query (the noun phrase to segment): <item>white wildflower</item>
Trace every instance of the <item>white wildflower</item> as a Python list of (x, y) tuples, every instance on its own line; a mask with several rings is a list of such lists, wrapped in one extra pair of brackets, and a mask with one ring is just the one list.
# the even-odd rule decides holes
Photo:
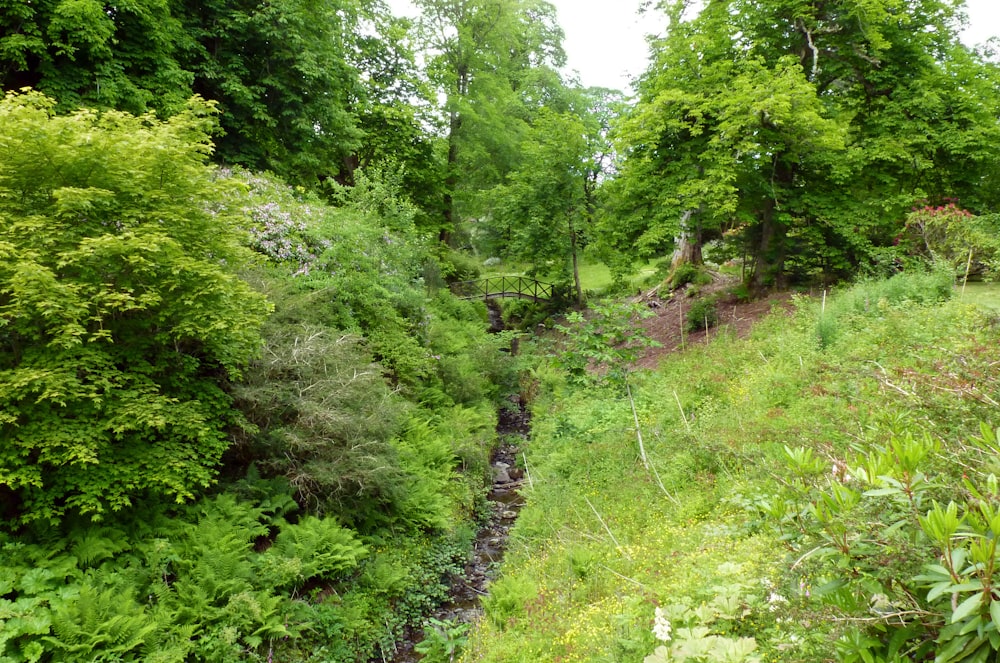
[(769, 604), (769, 612), (775, 612), (778, 608), (778, 604), (783, 603), (787, 603), (787, 599), (781, 595), (774, 591), (772, 591), (767, 599)]
[(671, 640), (671, 633), (672, 629), (670, 621), (667, 618), (662, 608), (658, 607), (655, 610), (654, 624), (652, 632), (655, 638), (662, 642), (667, 642)]

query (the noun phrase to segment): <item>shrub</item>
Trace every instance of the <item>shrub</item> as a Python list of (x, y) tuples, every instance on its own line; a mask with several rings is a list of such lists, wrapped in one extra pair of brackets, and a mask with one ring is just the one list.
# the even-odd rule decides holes
[(717, 301), (715, 297), (704, 297), (693, 302), (686, 315), (685, 320), (685, 329), (689, 332), (705, 331), (709, 328), (716, 326), (718, 322), (718, 312)]
[(704, 267), (688, 262), (684, 262), (677, 266), (672, 272), (668, 278), (668, 284), (671, 290), (675, 290), (689, 284), (698, 285), (706, 285), (712, 282), (712, 277)]
[(113, 111), (82, 110), (66, 116), (51, 115), (52, 101), (36, 93), (7, 95), (0, 103), (0, 219), (0, 421), (0, 483), (14, 493), (10, 505), (20, 520), (58, 520), (70, 512), (87, 513), (97, 519), (130, 506), (138, 496), (185, 500), (214, 480), (216, 466), (228, 443), (223, 429), (238, 421), (220, 384), (259, 350), (259, 329), (270, 306), (235, 275), (250, 255), (240, 247), (235, 221), (221, 203), (230, 184), (216, 179), (206, 162), (210, 147), (212, 106), (195, 98), (185, 111), (163, 122)]

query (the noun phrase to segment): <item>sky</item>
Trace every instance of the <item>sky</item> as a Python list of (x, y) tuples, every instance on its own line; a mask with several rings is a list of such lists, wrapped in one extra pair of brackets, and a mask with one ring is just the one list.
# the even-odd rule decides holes
[[(564, 47), (568, 57), (567, 70), (579, 72), (581, 84), (586, 87), (604, 87), (629, 91), (631, 77), (641, 74), (646, 68), (648, 57), (645, 34), (662, 32), (666, 20), (656, 11), (639, 16), (638, 10), (645, 0), (549, 0), (557, 8), (557, 19), (565, 34)], [(994, 36), (1000, 36), (1000, 0), (966, 0), (970, 28), (961, 36), (966, 44), (974, 45)], [(415, 13), (409, 0), (389, 0), (389, 4), (397, 14), (411, 15)]]

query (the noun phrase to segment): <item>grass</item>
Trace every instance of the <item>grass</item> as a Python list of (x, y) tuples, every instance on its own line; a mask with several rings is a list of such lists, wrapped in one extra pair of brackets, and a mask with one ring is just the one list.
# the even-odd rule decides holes
[[(999, 417), (991, 397), (1000, 387), (992, 367), (997, 332), (984, 323), (980, 311), (964, 301), (916, 304), (896, 284), (872, 286), (877, 298), (856, 290), (849, 296), (878, 303), (862, 309), (841, 305), (841, 317), (824, 321), (837, 329), (822, 340), (818, 306), (803, 300), (794, 315), (774, 317), (760, 324), (748, 340), (718, 336), (713, 343), (671, 357), (657, 371), (633, 376), (636, 415), (649, 458), (648, 470), (640, 460), (632, 411), (624, 395), (604, 389), (572, 390), (556, 370), (543, 365), (535, 372), (543, 395), (533, 404), (534, 432), (526, 453), (532, 483), (526, 505), (512, 532), (510, 550), (462, 660), (469, 662), (642, 662), (661, 646), (674, 647), (672, 660), (799, 661), (835, 660), (834, 641), (849, 632), (850, 614), (818, 596), (831, 579), (828, 571), (793, 547), (786, 532), (771, 523), (767, 514), (790, 481), (785, 448), (804, 447), (819, 460), (821, 478), (830, 474), (824, 470), (898, 434), (928, 434), (943, 442), (942, 457), (960, 457), (962, 440), (977, 434), (979, 422)], [(658, 642), (652, 633), (654, 622), (670, 614), (675, 636), (670, 643)], [(942, 479), (960, 483), (961, 468), (938, 461)], [(682, 647), (718, 647), (702, 657), (682, 658)], [(864, 602), (859, 616), (870, 618)]]
[(961, 286), (956, 287), (956, 296), (967, 302), (972, 303), (991, 310), (1000, 311), (1000, 283), (971, 282), (967, 284), (963, 294)]

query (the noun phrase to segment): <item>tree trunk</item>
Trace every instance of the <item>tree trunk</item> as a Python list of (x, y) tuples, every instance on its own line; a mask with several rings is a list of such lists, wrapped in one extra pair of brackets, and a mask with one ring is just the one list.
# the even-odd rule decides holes
[(754, 269), (751, 275), (749, 287), (753, 293), (761, 293), (769, 287), (784, 288), (787, 284), (787, 277), (784, 268), (787, 251), (786, 239), (787, 227), (778, 217), (781, 210), (779, 194), (790, 189), (794, 179), (794, 167), (784, 162), (782, 154), (776, 154), (773, 158), (773, 165), (771, 181), (772, 196), (765, 201), (758, 217), (760, 231), (757, 246), (753, 248)]
[(694, 210), (686, 210), (680, 220), (680, 229), (679, 234), (675, 239), (675, 248), (671, 263), (671, 271), (675, 270), (680, 266), (687, 263), (698, 265), (703, 264), (701, 227), (696, 223), (692, 223), (691, 219), (694, 215)]
[(463, 118), (455, 104), (457, 99), (462, 98), (468, 94), (469, 74), (468, 66), (463, 64), (458, 67), (456, 73), (456, 86), (453, 92), (455, 97), (448, 100), (449, 115), (448, 146), (445, 181), (445, 190), (443, 198), (443, 226), (439, 233), (439, 241), (444, 244), (448, 244), (454, 231), (455, 227), (454, 193), (459, 181), (457, 169), (458, 164), (460, 134), (463, 122)]
[(786, 286), (786, 276), (784, 272), (784, 263), (786, 255), (785, 237), (787, 230), (785, 226), (775, 218), (778, 207), (774, 200), (768, 200), (760, 216), (760, 234), (757, 244), (754, 248), (754, 268), (750, 278), (750, 287), (752, 292), (759, 294), (771, 286), (782, 288)]
[(448, 244), (455, 226), (454, 201), (453, 193), (458, 183), (457, 167), (458, 153), (458, 134), (463, 120), (456, 110), (452, 110), (449, 114), (449, 127), (447, 161), (446, 165), (445, 188), (443, 199), (443, 225), (439, 233), (439, 241), (443, 244)]

